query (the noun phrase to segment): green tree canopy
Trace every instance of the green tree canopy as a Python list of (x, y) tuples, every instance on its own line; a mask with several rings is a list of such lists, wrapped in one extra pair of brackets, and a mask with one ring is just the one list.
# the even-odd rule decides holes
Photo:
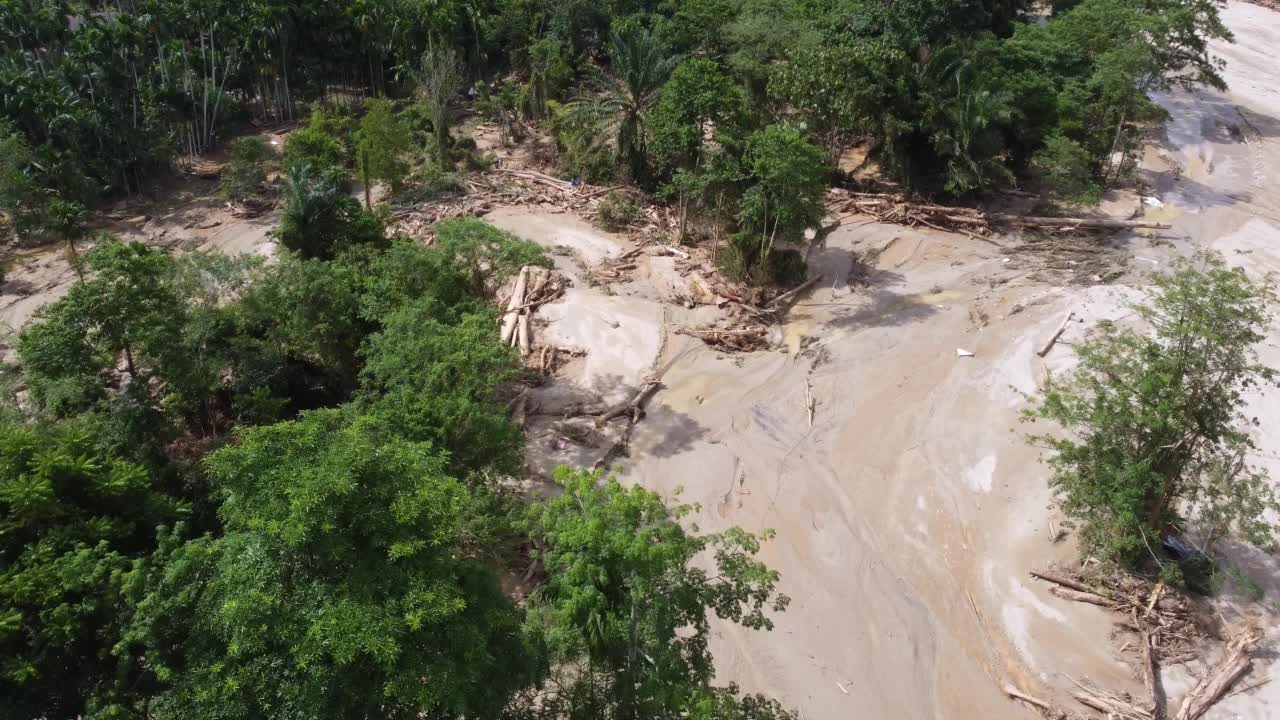
[(102, 453), (95, 438), (78, 427), (19, 426), (0, 424), (0, 652), (0, 690), (4, 694), (6, 712), (15, 717), (67, 718), (104, 712), (125, 698), (137, 677), (125, 658), (114, 657), (111, 650), (123, 633), (125, 583), (139, 560), (150, 553), (158, 524), (174, 522), (187, 512), (183, 504), (159, 491), (145, 468)]
[[(531, 537), (544, 549), (540, 554), (549, 579), (531, 605), (529, 623), (546, 640), (554, 668), (574, 664), (562, 674), (570, 702), (570, 718), (678, 718), (707, 701), (714, 672), (709, 648), (710, 610), (722, 619), (756, 629), (773, 629), (768, 611), (782, 611), (790, 600), (776, 593), (777, 574), (755, 559), (761, 538), (736, 528), (721, 533), (698, 535), (687, 532), (679, 523), (693, 508), (683, 505), (668, 507), (655, 493), (641, 488), (624, 488), (615, 478), (561, 467), (555, 475), (564, 492), (530, 508)], [(712, 559), (714, 570), (708, 571), (696, 559), (704, 555)]]
[(1273, 298), (1271, 281), (1257, 284), (1213, 255), (1196, 258), (1202, 269), (1184, 266), (1171, 274), (1158, 276), (1147, 300), (1133, 309), (1150, 328), (1150, 334), (1103, 323), (1097, 336), (1075, 346), (1081, 362), (1075, 370), (1049, 384), (1026, 417), (1053, 421), (1068, 430), (1065, 436), (1043, 435), (1032, 438), (1051, 449), (1052, 484), (1065, 514), (1080, 528), (1082, 540), (1091, 550), (1135, 568), (1161, 562), (1160, 542), (1171, 534), (1191, 534), (1206, 551), (1229, 533), (1266, 548), (1275, 545), (1275, 526), (1270, 514), (1280, 509), (1276, 495), (1265, 474), (1250, 465), (1252, 419), (1247, 415), (1246, 394), (1277, 379), (1276, 371), (1259, 363), (1254, 349), (1269, 322), (1268, 305)]
[(488, 550), (469, 541), (476, 503), (465, 486), (448, 475), (443, 457), (428, 444), (397, 439), (364, 418), (350, 422), (340, 409), (308, 412), (295, 421), (239, 431), (237, 444), (212, 453), (207, 462), (221, 496), (225, 536), (177, 549), (162, 572), (156, 573), (139, 608), (136, 637), (159, 639), (173, 621), (189, 620), (192, 639), (185, 668), (152, 667), (175, 681), (149, 712), (157, 718), (362, 717), (372, 714), (387, 718), (494, 717), (513, 690), (530, 679), (517, 614), (481, 558)]

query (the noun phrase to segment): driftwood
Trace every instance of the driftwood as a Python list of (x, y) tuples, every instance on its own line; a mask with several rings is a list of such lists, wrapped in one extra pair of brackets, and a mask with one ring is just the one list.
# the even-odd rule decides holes
[(1150, 709), (1153, 720), (1164, 720), (1167, 716), (1167, 700), (1165, 696), (1159, 667), (1156, 657), (1156, 651), (1159, 635), (1158, 631), (1149, 633), (1141, 624), (1135, 611), (1133, 615), (1134, 624), (1139, 628), (1141, 651), (1142, 649), (1141, 667), (1144, 683), (1150, 697)]
[(601, 427), (614, 418), (628, 414), (643, 413), (644, 405), (661, 386), (661, 381), (647, 379), (636, 394), (630, 399), (617, 404), (605, 411), (596, 421), (596, 426)]
[(704, 328), (681, 328), (674, 331), (678, 334), (699, 338), (709, 345), (718, 349), (729, 351), (750, 351), (762, 349), (768, 345), (767, 335), (768, 327), (761, 325), (738, 329)]
[(1252, 654), (1262, 640), (1262, 632), (1256, 628), (1250, 628), (1237, 636), (1228, 644), (1226, 656), (1209, 672), (1205, 674), (1186, 697), (1177, 715), (1175, 720), (1197, 720), (1205, 714), (1211, 706), (1224, 697), (1234, 684), (1249, 671), (1252, 663)]
[(1109, 608), (1114, 608), (1116, 604), (1107, 598), (1090, 592), (1083, 592), (1055, 586), (1049, 588), (1050, 593), (1062, 598), (1074, 601), (1087, 603)]
[(518, 343), (522, 357), (526, 357), (532, 352), (531, 344), (529, 314), (523, 313), (519, 316), (518, 331)]
[(1064, 332), (1068, 325), (1074, 317), (1074, 311), (1070, 311), (1063, 320), (1061, 324), (1045, 343), (1036, 353), (1041, 357), (1045, 357), (1050, 351), (1059, 338)]
[(802, 293), (812, 287), (824, 278), (821, 274), (807, 280), (803, 283), (795, 288), (780, 295), (771, 301), (769, 308), (775, 312), (785, 309), (789, 303)]
[(1053, 706), (1043, 700), (1023, 693), (1011, 685), (1004, 685), (1004, 692), (1011, 697), (1027, 703), (1039, 709), (1052, 712), (1054, 710)]
[(830, 193), (829, 211), (835, 214), (847, 212), (869, 215), (881, 221), (913, 226), (920, 225), (940, 230), (954, 230), (971, 236), (990, 234), (994, 225), (1000, 225), (1097, 229), (1169, 229), (1169, 224), (1150, 221), (1076, 217), (1049, 217), (999, 213), (985, 213), (978, 208), (945, 206), (915, 201), (902, 194), (864, 193), (835, 190)]
[(1043, 571), (1031, 571), (1029, 574), (1034, 578), (1050, 582), (1081, 592), (1091, 593), (1094, 592), (1093, 588), (1081, 582), (1069, 577), (1060, 574)]
[(1117, 220), (1101, 218), (1057, 217), (1028, 216), (1011, 214), (987, 214), (987, 218), (992, 221), (1016, 225), (1052, 227), (1075, 227), (1109, 229), (1169, 229), (1171, 225), (1154, 221), (1132, 220)]

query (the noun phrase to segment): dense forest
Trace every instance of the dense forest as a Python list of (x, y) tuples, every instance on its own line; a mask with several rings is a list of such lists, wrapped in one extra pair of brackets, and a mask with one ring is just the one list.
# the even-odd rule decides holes
[[(1080, 0), (1043, 8), (1009, 0), (369, 0), (300, 2), (0, 0), (0, 210), (18, 242), (64, 242), (79, 280), (19, 335), (0, 410), (0, 686), (7, 718), (687, 718), (760, 720), (791, 716), (779, 702), (716, 683), (708, 642), (713, 617), (767, 631), (785, 605), (776, 574), (755, 558), (763, 537), (738, 529), (702, 535), (680, 524), (689, 508), (595, 472), (561, 468), (558, 496), (529, 504), (508, 482), (523, 471), (523, 437), (506, 412), (524, 371), (494, 333), (493, 285), (525, 264), (549, 264), (540, 248), (471, 218), (442, 222), (430, 247), (388, 233), (386, 214), (367, 191), (376, 182), (404, 201), (461, 188), (458, 174), (489, 162), (454, 125), (463, 110), (493, 119), (510, 137), (536, 126), (554, 138), (560, 175), (593, 183), (624, 182), (732, 234), (721, 262), (737, 277), (765, 282), (795, 277), (774, 244), (797, 240), (822, 220), (822, 196), (850, 148), (861, 149), (881, 180), (914, 192), (970, 200), (1003, 188), (1031, 187), (1068, 202), (1087, 201), (1131, 172), (1142, 137), (1161, 114), (1148, 93), (1178, 85), (1223, 85), (1206, 42), (1228, 36), (1213, 0)], [(220, 190), (235, 202), (280, 202), (279, 256), (271, 260), (168, 253), (102, 236), (85, 243), (94, 210), (212, 154), (225, 153)], [(250, 131), (294, 124), (282, 156)], [(367, 190), (362, 204), (348, 189), (357, 176)]]

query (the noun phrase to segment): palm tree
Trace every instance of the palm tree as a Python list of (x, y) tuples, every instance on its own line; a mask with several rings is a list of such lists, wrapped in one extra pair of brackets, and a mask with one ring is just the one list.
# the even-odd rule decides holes
[(611, 33), (609, 54), (610, 64), (607, 70), (594, 66), (588, 71), (587, 86), (594, 95), (574, 103), (571, 110), (599, 120), (607, 134), (613, 138), (617, 152), (635, 181), (642, 182), (648, 175), (643, 123), (644, 114), (655, 104), (660, 89), (674, 68), (677, 58), (668, 54), (663, 44), (647, 29), (635, 27)]
[(931, 140), (937, 155), (946, 161), (946, 189), (958, 194), (985, 190), (996, 182), (1013, 182), (1013, 176), (1002, 158), (1003, 143), (999, 130), (1011, 122), (1014, 116), (1013, 99), (1010, 93), (976, 89), (980, 70), (970, 43), (960, 42), (942, 48), (924, 64), (921, 70), (922, 79), (934, 89), (927, 94), (932, 106), (925, 112), (925, 121), (931, 129)]

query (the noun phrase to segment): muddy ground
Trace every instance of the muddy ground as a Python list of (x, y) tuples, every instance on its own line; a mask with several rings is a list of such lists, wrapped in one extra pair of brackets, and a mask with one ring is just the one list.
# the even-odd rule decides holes
[[(852, 219), (810, 251), (810, 272), (824, 279), (791, 310), (770, 351), (726, 355), (674, 330), (714, 322), (725, 313), (713, 306), (685, 307), (690, 288), (678, 257), (640, 255), (627, 279), (599, 285), (588, 271), (635, 248), (634, 240), (600, 231), (571, 214), (535, 208), (498, 208), (485, 219), (550, 248), (558, 268), (575, 281), (564, 297), (535, 314), (534, 341), (579, 352), (533, 399), (529, 421), (529, 471), (539, 476), (561, 462), (589, 466), (599, 460), (612, 437), (567, 436), (560, 414), (575, 402), (626, 399), (645, 378), (661, 373), (663, 384), (631, 436), (628, 455), (612, 458), (625, 479), (702, 506), (693, 520), (708, 531), (732, 525), (778, 531), (761, 554), (779, 572), (792, 604), (769, 634), (719, 626), (714, 643), (720, 679), (776, 697), (809, 719), (1036, 717), (999, 690), (1006, 681), (1071, 708), (1066, 675), (1142, 695), (1142, 684), (1110, 638), (1112, 618), (1100, 608), (1060, 600), (1026, 577), (1029, 570), (1079, 558), (1070, 539), (1054, 542), (1061, 521), (1050, 509), (1046, 468), (1025, 441), (1019, 413), (1046, 374), (1072, 364), (1071, 346), (1103, 319), (1124, 320), (1151, 272), (1163, 271), (1174, 257), (1210, 247), (1254, 274), (1280, 270), (1280, 78), (1273, 56), (1280, 43), (1280, 13), (1233, 1), (1223, 15), (1238, 43), (1214, 49), (1227, 59), (1228, 92), (1173, 93), (1159, 98), (1172, 119), (1144, 156), (1142, 191), (1111, 197), (1106, 212), (1169, 221), (1174, 229), (1151, 235), (1122, 234), (1097, 247), (1072, 246), (1061, 238), (1004, 237), (987, 240)], [(187, 251), (272, 253), (268, 233), (277, 217), (235, 218), (214, 198), (210, 181), (195, 181), (174, 199), (144, 214), (120, 207), (109, 224), (122, 235)], [(59, 248), (45, 248), (12, 258), (0, 298), (0, 321), (17, 329), (73, 280)], [(1230, 590), (1215, 602), (1228, 622), (1252, 616), (1273, 627), (1280, 572), (1273, 560), (1242, 551), (1236, 557), (1268, 593), (1262, 605)], [(1280, 682), (1228, 697), (1209, 717), (1267, 718), (1280, 711)], [(1280, 481), (1280, 402), (1260, 395), (1254, 407), (1262, 419), (1257, 458)], [(1203, 660), (1165, 671), (1173, 708)], [(1045, 359), (1035, 353), (1070, 310), (1077, 317)], [(1280, 367), (1279, 326), (1262, 348), (1264, 360)], [(1280, 675), (1280, 666), (1263, 659), (1245, 685)]]

